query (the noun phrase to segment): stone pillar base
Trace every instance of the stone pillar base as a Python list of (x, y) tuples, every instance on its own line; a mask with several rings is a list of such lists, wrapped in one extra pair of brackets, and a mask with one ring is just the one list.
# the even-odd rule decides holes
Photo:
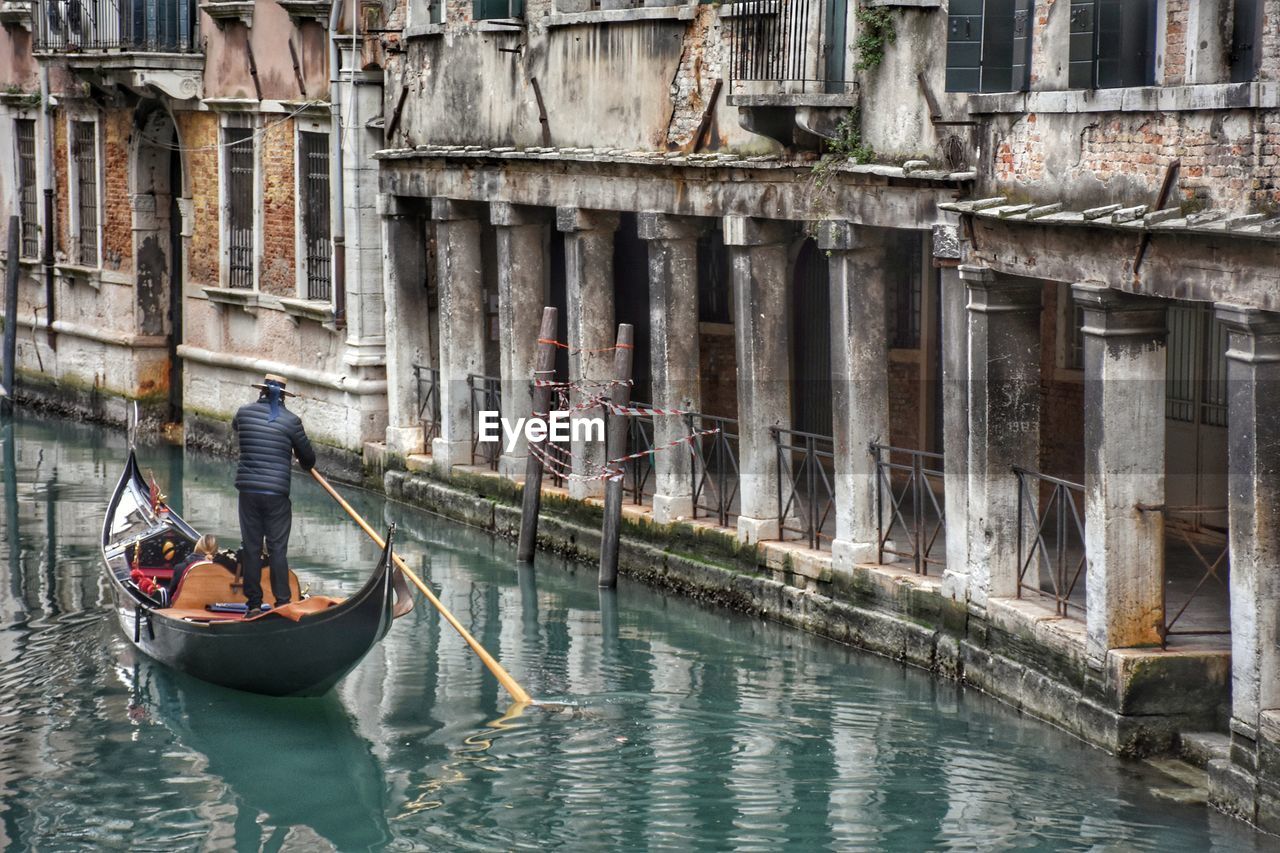
[(832, 542), (831, 552), (833, 569), (849, 570), (859, 564), (878, 562), (878, 548), (877, 543), (860, 543), (835, 538)]
[(738, 518), (737, 539), (744, 544), (751, 545), (764, 541), (776, 540), (780, 539), (780, 524), (777, 518), (766, 518), (760, 519), (741, 516)]
[(577, 500), (594, 499), (602, 499), (605, 492), (605, 482), (601, 480), (586, 480), (570, 479), (567, 485), (569, 497)]
[(524, 481), (527, 469), (527, 455), (509, 455), (504, 453), (499, 458), (497, 471), (501, 476), (514, 481)]
[(946, 569), (943, 575), (942, 594), (946, 597), (959, 602), (966, 601), (968, 597), (969, 579), (968, 573)]
[(675, 522), (693, 520), (693, 502), (691, 496), (675, 496), (653, 495), (652, 516), (655, 523), (666, 524)]
[(424, 434), (422, 425), (408, 427), (395, 427), (389, 426), (386, 431), (385, 442), (388, 453), (404, 456), (424, 453)]
[(442, 473), (447, 474), (452, 467), (460, 465), (469, 465), (471, 461), (471, 444), (470, 440), (450, 441), (444, 438), (438, 437), (432, 440), (431, 452), (433, 463)]

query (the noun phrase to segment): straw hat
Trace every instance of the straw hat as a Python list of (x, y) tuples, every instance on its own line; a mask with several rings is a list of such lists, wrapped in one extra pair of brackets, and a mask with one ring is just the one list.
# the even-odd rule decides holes
[(267, 383), (273, 383), (279, 386), (282, 390), (284, 396), (291, 397), (296, 397), (297, 395), (284, 389), (287, 383), (287, 378), (276, 374), (266, 373), (263, 383), (256, 383), (252, 384), (253, 388), (261, 390), (267, 390)]

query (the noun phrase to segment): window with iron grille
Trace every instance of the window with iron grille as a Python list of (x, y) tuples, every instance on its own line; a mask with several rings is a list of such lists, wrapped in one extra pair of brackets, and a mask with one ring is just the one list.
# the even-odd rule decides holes
[(329, 138), (327, 134), (316, 132), (299, 132), (299, 167), (301, 187), (303, 246), (307, 298), (313, 300), (330, 300), (332, 291), (331, 282), (330, 178)]
[(228, 284), (233, 288), (253, 288), (254, 281), (255, 203), (256, 166), (252, 129), (229, 127), (223, 129), (226, 174), (227, 214), (226, 236), (227, 242)]
[(1171, 420), (1222, 427), (1227, 424), (1227, 337), (1225, 328), (1214, 316), (1211, 307), (1205, 304), (1179, 303), (1167, 308), (1166, 415)]
[(17, 150), (18, 186), (21, 227), (21, 256), (25, 258), (38, 258), (39, 248), (39, 224), (37, 216), (37, 209), (35, 119), (15, 119), (15, 135)]
[(78, 249), (79, 263), (84, 266), (97, 266), (99, 262), (98, 191), (98, 179), (96, 137), (96, 124), (91, 121), (73, 121), (71, 125), (72, 139), (72, 155), (75, 166), (77, 201), (76, 208), (79, 228)]

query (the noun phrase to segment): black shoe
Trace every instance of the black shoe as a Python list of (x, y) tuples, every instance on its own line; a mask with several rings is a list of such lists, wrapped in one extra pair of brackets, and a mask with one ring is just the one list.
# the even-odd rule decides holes
[(286, 599), (282, 600), (277, 600), (274, 604), (272, 609), (277, 608), (287, 605), (291, 603), (291, 599)]
[(255, 603), (250, 602), (247, 607), (244, 617), (246, 619), (259, 614), (261, 611), (261, 602)]

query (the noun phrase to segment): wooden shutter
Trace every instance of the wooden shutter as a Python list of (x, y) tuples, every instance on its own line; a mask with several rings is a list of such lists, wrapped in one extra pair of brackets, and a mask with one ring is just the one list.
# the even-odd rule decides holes
[(1014, 0), (986, 0), (983, 13), (981, 64), (981, 92), (1007, 92), (1013, 89), (1012, 77), (1014, 21)]
[(983, 27), (983, 0), (951, 0), (950, 7), (948, 34), (946, 80), (946, 92), (978, 92), (981, 88), (982, 33)]
[(1014, 7), (1012, 46), (1012, 81), (1011, 90), (1016, 91), (1026, 91), (1029, 87), (1033, 24), (1034, 0), (1015, 0)]
[(1232, 82), (1250, 82), (1256, 78), (1259, 64), (1260, 52), (1258, 43), (1263, 29), (1262, 24), (1263, 3), (1258, 0), (1235, 0), (1233, 16), (1233, 27), (1231, 48), (1229, 57)]
[(1070, 88), (1093, 88), (1095, 83), (1095, 8), (1096, 0), (1072, 0), (1070, 8), (1069, 65), (1068, 84)]

